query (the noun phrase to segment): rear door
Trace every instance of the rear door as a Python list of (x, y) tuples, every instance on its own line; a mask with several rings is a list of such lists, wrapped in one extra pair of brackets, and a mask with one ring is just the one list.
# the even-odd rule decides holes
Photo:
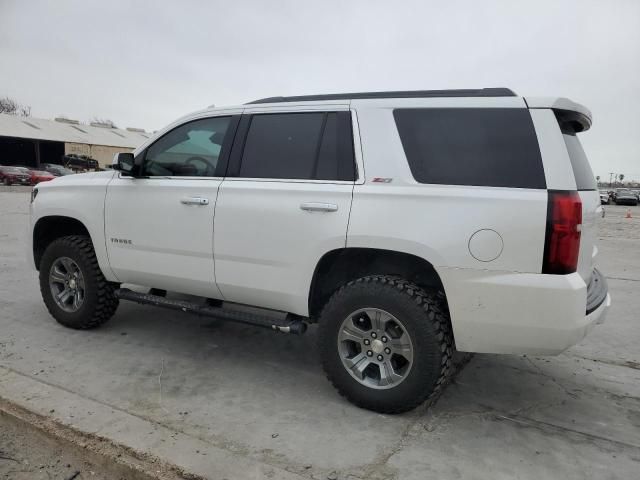
[(285, 106), (268, 108), (254, 107), (246, 109), (239, 126), (231, 156), (228, 174), (220, 186), (214, 221), (214, 254), (217, 285), (226, 300), (307, 315), (309, 285), (317, 262), (328, 251), (344, 247), (356, 173), (350, 111), (346, 105), (308, 107)]

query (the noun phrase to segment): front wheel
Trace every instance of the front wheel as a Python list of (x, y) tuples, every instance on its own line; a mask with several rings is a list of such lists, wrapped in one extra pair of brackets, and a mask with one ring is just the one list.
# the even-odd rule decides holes
[(110, 319), (116, 311), (119, 302), (114, 293), (116, 286), (105, 279), (100, 269), (89, 237), (77, 235), (63, 237), (55, 240), (46, 248), (39, 266), (39, 274), (41, 294), (48, 310), (53, 317), (64, 326), (76, 329), (88, 329), (98, 327)]
[(429, 292), (405, 280), (396, 277), (379, 275), (364, 277), (346, 284), (333, 295), (323, 310), (319, 320), (319, 346), (325, 372), (338, 391), (355, 405), (382, 413), (400, 413), (413, 409), (428, 399), (436, 396), (443, 386), (449, 374), (453, 349), (453, 342), (448, 314), (444, 300), (439, 292)]

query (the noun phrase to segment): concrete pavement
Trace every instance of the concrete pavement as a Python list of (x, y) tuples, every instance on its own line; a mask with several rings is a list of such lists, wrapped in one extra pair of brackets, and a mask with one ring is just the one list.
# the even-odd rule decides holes
[(475, 355), (434, 407), (396, 416), (381, 415), (356, 408), (342, 399), (325, 379), (316, 354), (314, 328), (302, 337), (279, 335), (272, 332), (123, 302), (115, 317), (102, 328), (84, 333), (63, 328), (47, 314), (39, 294), (36, 273), (28, 269), (24, 257), (28, 193), (0, 191), (0, 397), (60, 422), (164, 460), (194, 474), (213, 479), (302, 478), (324, 479), (527, 478), (635, 478), (640, 470), (640, 332), (638, 321), (640, 306), (640, 218), (623, 219), (625, 207), (609, 207), (600, 236), (600, 265), (608, 280), (614, 303), (608, 320), (579, 345), (557, 357)]

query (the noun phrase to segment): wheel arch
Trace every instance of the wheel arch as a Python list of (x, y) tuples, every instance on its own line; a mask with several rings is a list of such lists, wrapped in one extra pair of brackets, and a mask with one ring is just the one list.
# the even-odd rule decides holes
[(59, 238), (70, 235), (84, 235), (90, 238), (93, 245), (95, 244), (88, 229), (83, 222), (73, 217), (58, 215), (44, 216), (38, 219), (33, 228), (32, 237), (32, 253), (36, 269), (39, 270), (41, 258), (49, 244)]
[(421, 287), (440, 290), (446, 293), (440, 276), (433, 264), (422, 257), (406, 252), (375, 248), (348, 247), (329, 251), (322, 256), (316, 265), (309, 290), (308, 302), (309, 318), (317, 318), (323, 306), (332, 294), (342, 286), (352, 280), (369, 275), (381, 274), (388, 275), (397, 275), (416, 284)]

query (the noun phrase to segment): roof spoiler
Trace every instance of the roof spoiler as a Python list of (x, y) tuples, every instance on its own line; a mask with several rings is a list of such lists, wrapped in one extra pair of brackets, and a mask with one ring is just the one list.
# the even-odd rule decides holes
[(562, 129), (566, 129), (576, 133), (588, 130), (592, 124), (592, 115), (589, 109), (582, 105), (563, 97), (526, 97), (525, 101), (529, 109), (552, 109)]

